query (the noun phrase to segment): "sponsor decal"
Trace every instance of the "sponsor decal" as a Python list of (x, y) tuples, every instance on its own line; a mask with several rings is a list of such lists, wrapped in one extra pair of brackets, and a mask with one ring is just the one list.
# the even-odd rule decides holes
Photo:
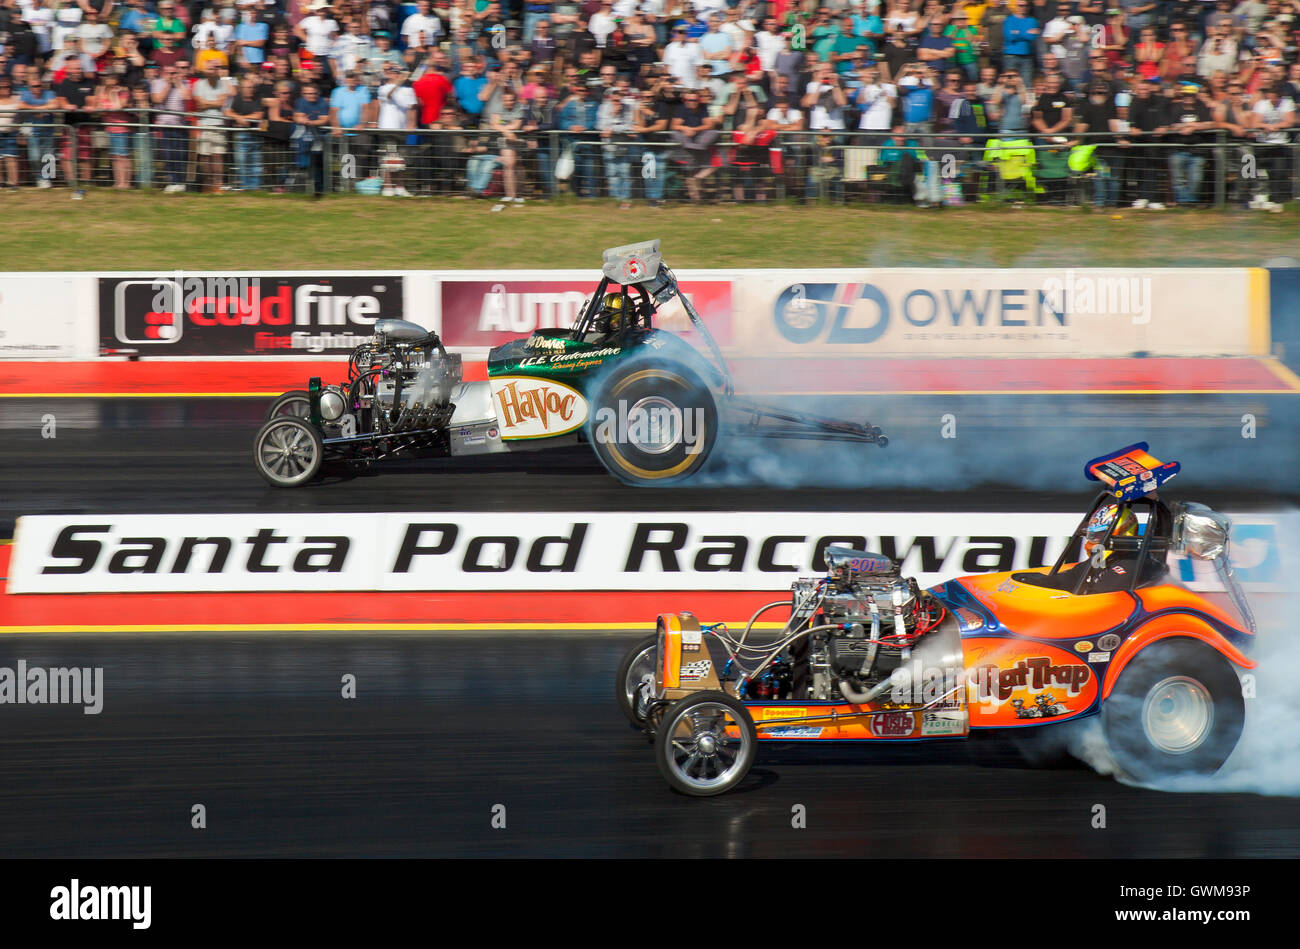
[(1033, 692), (1039, 692), (1051, 686), (1061, 687), (1070, 696), (1077, 696), (1092, 677), (1092, 671), (1085, 665), (1077, 663), (1055, 664), (1051, 658), (1043, 656), (1035, 656), (1020, 660), (1013, 667), (1001, 668), (995, 665), (984, 665), (971, 670), (971, 678), (977, 684), (980, 700), (995, 698), (1000, 701), (1009, 700), (1016, 689), (1027, 689)]
[(911, 735), (915, 726), (915, 715), (910, 712), (886, 712), (869, 717), (870, 727), (873, 734), (879, 737), (902, 737)]
[(712, 666), (711, 660), (698, 660), (693, 662), (682, 664), (680, 672), (680, 679), (684, 681), (697, 681), (706, 678), (710, 673)]
[(501, 424), (503, 439), (537, 438), (564, 434), (578, 429), (587, 421), (588, 409), (586, 401), (579, 392), (561, 383), (528, 377), (504, 376), (491, 378), (490, 383), (498, 419)]
[(777, 720), (793, 718), (799, 718), (807, 716), (807, 708), (765, 707), (760, 710), (761, 720)]
[(403, 318), (403, 280), (397, 275), (322, 277), (223, 276), (169, 274), (140, 278), (98, 278), (100, 344), (104, 348), (147, 347), (153, 355), (253, 355), (301, 357), (308, 354), (345, 353), (370, 338), (378, 318)]
[(1093, 648), (1093, 643), (1087, 640), (1076, 643), (1074, 646), (1075, 651), (1082, 653), (1090, 652)]
[(925, 736), (960, 735), (965, 733), (965, 713), (939, 712), (926, 711), (922, 713), (921, 734)]
[(763, 737), (776, 738), (819, 738), (823, 732), (823, 727), (807, 726), (776, 726), (760, 732)]
[(1106, 652), (1090, 652), (1087, 657), (1087, 661), (1090, 663), (1105, 663), (1110, 661), (1111, 657), (1111, 653), (1108, 651)]
[[(588, 276), (574, 279), (530, 279), (486, 281), (451, 279), (440, 279), (442, 325), (441, 334), (448, 347), (494, 347), (541, 329), (568, 329), (574, 326), (594, 286)], [(706, 280), (682, 279), (682, 288), (718, 342), (724, 346), (731, 344), (732, 280)], [(671, 301), (659, 310), (658, 325), (676, 332), (689, 331), (690, 323), (679, 303)], [(537, 350), (553, 348), (543, 343)]]
[(526, 348), (540, 350), (550, 350), (563, 351), (566, 347), (565, 343), (562, 339), (544, 336), (534, 335), (527, 341)]
[(1114, 651), (1120, 644), (1121, 640), (1118, 634), (1106, 634), (1099, 638), (1097, 642), (1097, 648), (1102, 651)]

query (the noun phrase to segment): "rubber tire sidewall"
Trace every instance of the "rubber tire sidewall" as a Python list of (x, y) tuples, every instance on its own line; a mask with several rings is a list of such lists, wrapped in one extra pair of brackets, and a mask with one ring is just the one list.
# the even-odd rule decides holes
[[(630, 485), (666, 485), (689, 478), (703, 467), (710, 455), (718, 433), (717, 409), (711, 392), (692, 372), (675, 364), (660, 366), (639, 363), (626, 367), (601, 387), (596, 398), (589, 435), (593, 450), (603, 465), (617, 479)], [(596, 438), (598, 416), (602, 409), (610, 409), (618, 420), (619, 402), (623, 401), (629, 410), (638, 400), (649, 396), (658, 396), (668, 400), (684, 412), (702, 409), (704, 418), (703, 445), (696, 454), (688, 454), (684, 442), (662, 455), (647, 454), (626, 443), (605, 444)]]
[[(254, 438), (253, 455), (254, 466), (263, 479), (276, 488), (289, 488), (300, 487), (313, 481), (320, 475), (324, 461), (324, 449), (321, 435), (309, 422), (286, 416), (281, 416), (269, 420), (263, 424)], [(306, 432), (312, 440), (315, 448), (315, 464), (307, 476), (292, 484), (286, 484), (276, 480), (265, 471), (260, 461), (260, 449), (264, 435), (273, 427), (286, 424), (296, 425)]]
[(642, 638), (625, 652), (619, 663), (616, 675), (615, 686), (616, 699), (620, 710), (629, 721), (638, 725), (643, 724), (643, 720), (636, 716), (631, 703), (626, 694), (627, 677), (636, 658), (648, 648), (653, 650), (657, 643), (658, 633)]
[[(738, 700), (724, 692), (708, 690), (692, 694), (676, 702), (664, 712), (662, 723), (655, 735), (654, 753), (657, 766), (665, 779), (673, 790), (686, 795), (696, 797), (716, 796), (730, 791), (744, 780), (752, 766), (757, 752), (757, 732), (747, 708)], [(709, 789), (701, 789), (682, 782), (669, 763), (671, 737), (678, 715), (692, 706), (706, 702), (721, 704), (731, 709), (740, 727), (746, 735), (746, 750), (741, 759), (741, 766), (728, 783)]]
[[(1122, 671), (1114, 689), (1102, 706), (1102, 726), (1112, 758), (1125, 775), (1141, 782), (1150, 782), (1185, 774), (1211, 774), (1218, 770), (1236, 746), (1244, 726), (1244, 702), (1239, 678), (1228, 660), (1208, 645), (1185, 636), (1159, 641), (1143, 649)], [(1184, 754), (1172, 755), (1155, 748), (1146, 738), (1141, 719), (1143, 704), (1150, 689), (1165, 678), (1184, 674), (1197, 680), (1209, 691), (1214, 717), (1210, 733), (1198, 748)]]
[(310, 394), (305, 390), (290, 390), (277, 397), (268, 408), (264, 418), (264, 422), (270, 421), (274, 417), (281, 417), (275, 414), (280, 406), (285, 402), (295, 399), (300, 399), (307, 402), (310, 412)]

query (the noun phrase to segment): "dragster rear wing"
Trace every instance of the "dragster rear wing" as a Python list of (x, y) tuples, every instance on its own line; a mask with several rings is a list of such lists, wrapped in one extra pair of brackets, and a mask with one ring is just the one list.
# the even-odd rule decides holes
[(1145, 442), (1140, 442), (1090, 460), (1085, 466), (1085, 474), (1088, 479), (1103, 483), (1112, 497), (1122, 501), (1128, 501), (1154, 492), (1163, 484), (1179, 472), (1181, 467), (1179, 461), (1163, 463), (1148, 453), (1149, 444)]

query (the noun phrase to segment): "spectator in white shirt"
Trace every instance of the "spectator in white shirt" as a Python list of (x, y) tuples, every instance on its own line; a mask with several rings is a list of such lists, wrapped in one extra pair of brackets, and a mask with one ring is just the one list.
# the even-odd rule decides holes
[(96, 58), (100, 57), (108, 48), (113, 36), (113, 31), (107, 24), (100, 22), (99, 12), (92, 9), (84, 14), (83, 22), (71, 33), (81, 41), (81, 48), (84, 53)]
[(664, 47), (663, 62), (678, 84), (691, 88), (696, 86), (697, 67), (703, 60), (699, 45), (692, 39), (688, 38), (685, 28), (677, 25), (672, 31), (670, 42)]
[(862, 110), (859, 122), (859, 130), (887, 133), (892, 129), (892, 117), (897, 97), (897, 88), (892, 84), (880, 82), (878, 69), (873, 66), (860, 70), (859, 77), (862, 83), (855, 95), (855, 104)]
[(202, 21), (195, 29), (191, 42), (194, 49), (200, 50), (207, 49), (207, 42), (210, 37), (214, 40), (214, 48), (225, 52), (233, 36), (233, 25), (219, 23), (215, 9), (208, 8), (204, 11)]
[(315, 56), (321, 57), (328, 56), (333, 43), (333, 37), (338, 31), (338, 26), (332, 15), (330, 4), (327, 0), (317, 0), (309, 8), (309, 15), (301, 20), (294, 28), (294, 33), (303, 43), (308, 52)]
[(441, 20), (431, 14), (429, 0), (417, 0), (417, 12), (405, 18), (400, 31), (408, 48), (422, 48), (436, 45), (443, 30)]

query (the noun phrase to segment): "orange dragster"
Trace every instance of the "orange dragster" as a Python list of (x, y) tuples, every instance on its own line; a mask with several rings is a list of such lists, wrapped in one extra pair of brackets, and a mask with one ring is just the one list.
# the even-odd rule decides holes
[[(824, 577), (795, 580), (789, 600), (764, 606), (738, 635), (723, 624), (705, 624), (689, 612), (661, 614), (655, 632), (627, 651), (616, 674), (616, 699), (627, 717), (653, 737), (658, 766), (672, 788), (697, 797), (722, 793), (745, 779), (760, 741), (879, 741), (960, 739), (980, 730), (1037, 728), (1098, 714), (1112, 756), (1122, 771), (1142, 781), (1177, 774), (1214, 772), (1225, 762), (1241, 735), (1245, 709), (1237, 670), (1251, 669), (1255, 621), (1228, 559), (1230, 521), (1201, 504), (1165, 501), (1157, 491), (1180, 467), (1155, 459), (1142, 442), (1087, 462), (1085, 474), (1103, 486), (1055, 564), (1043, 568), (961, 577), (922, 591), (890, 558), (868, 551), (829, 547)], [(1167, 564), (1171, 552), (1213, 563), (1228, 595), (1216, 603), (1172, 582)], [(777, 607), (789, 608), (790, 618), (776, 636), (753, 633), (758, 617)]]

